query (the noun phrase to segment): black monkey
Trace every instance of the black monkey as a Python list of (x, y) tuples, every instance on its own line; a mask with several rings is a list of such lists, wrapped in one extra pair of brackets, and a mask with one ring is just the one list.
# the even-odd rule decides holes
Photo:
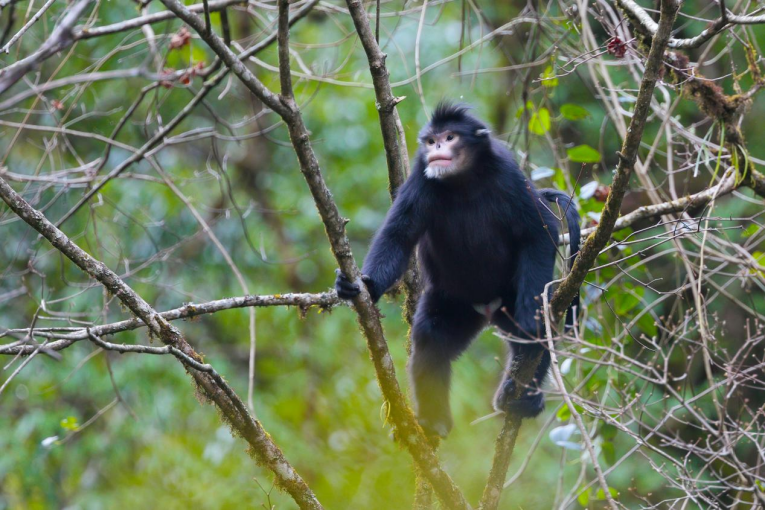
[[(489, 322), (518, 339), (535, 340), (542, 336), (541, 298), (545, 285), (552, 280), (558, 239), (557, 219), (542, 200), (557, 201), (565, 211), (570, 233), (572, 259), (579, 249), (579, 216), (566, 193), (553, 190), (537, 190), (518, 168), (509, 150), (491, 137), (486, 126), (467, 112), (467, 106), (440, 103), (419, 136), (420, 143), (409, 178), (400, 188), (382, 227), (375, 236), (362, 270), (364, 282), (375, 302), (404, 274), (412, 250), (417, 246), (424, 287), (412, 325), (412, 353), (409, 368), (418, 419), (428, 434), (447, 435), (453, 425), (449, 405), (449, 387), (451, 364), (468, 346), (472, 340)], [(534, 357), (543, 349), (544, 353), (533, 382), (518, 400), (510, 400), (515, 384), (506, 374), (494, 398), (495, 409), (533, 417), (543, 411), (544, 403), (539, 387), (547, 373), (550, 362), (549, 353), (540, 342), (512, 342), (508, 365), (514, 357)], [(337, 270), (336, 290), (341, 298), (351, 299), (359, 293), (359, 287)]]

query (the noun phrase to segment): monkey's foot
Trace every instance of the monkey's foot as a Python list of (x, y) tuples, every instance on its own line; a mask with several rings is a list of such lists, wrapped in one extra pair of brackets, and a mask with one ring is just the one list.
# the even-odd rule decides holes
[(452, 428), (452, 422), (451, 418), (431, 419), (422, 417), (418, 417), (418, 422), (428, 437), (435, 437), (446, 438), (451, 430)]
[(537, 417), (544, 409), (544, 398), (542, 393), (538, 387), (528, 387), (522, 393), (519, 399), (512, 399), (516, 389), (515, 381), (508, 379), (503, 382), (498, 389), (494, 398), (493, 403), (495, 410), (507, 413), (515, 414), (525, 418)]

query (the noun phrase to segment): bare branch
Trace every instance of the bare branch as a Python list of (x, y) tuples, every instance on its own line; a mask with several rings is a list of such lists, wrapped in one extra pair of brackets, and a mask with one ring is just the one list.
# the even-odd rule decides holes
[[(392, 200), (409, 173), (407, 153), (404, 135), (400, 132), (401, 122), (396, 105), (405, 99), (404, 97), (395, 97), (392, 91), (389, 72), (386, 66), (387, 55), (381, 51), (377, 37), (378, 30), (373, 34), (368, 17), (361, 0), (348, 0), (347, 4), (356, 29), (367, 56), (376, 98), (376, 106), (378, 111), (382, 136), (385, 150), (389, 179), (389, 192)], [(404, 308), (405, 318), (410, 325), (416, 306), (420, 288), (420, 279), (416, 261), (414, 255), (410, 261), (403, 280), (406, 294)], [(380, 21), (377, 15), (375, 21)], [(379, 14), (379, 6), (376, 14)]]
[(621, 204), (629, 183), (629, 179), (637, 158), (637, 154), (657, 80), (658, 80), (664, 53), (680, 4), (675, 0), (662, 0), (659, 28), (652, 42), (630, 124), (621, 150), (619, 162), (601, 218), (600, 223), (595, 232), (587, 238), (568, 276), (556, 290), (551, 300), (551, 311), (556, 319), (562, 316), (577, 293), (589, 270), (598, 255), (610, 238), (619, 214)]
[[(163, 11), (104, 26), (75, 30), (74, 37), (75, 40), (92, 38), (126, 31), (135, 28), (139, 28), (148, 24), (153, 24), (173, 19), (177, 16), (171, 11)], [(224, 10), (229, 6), (245, 4), (247, 0), (212, 0), (208, 2), (204, 2), (209, 6), (209, 12), (214, 12)], [(196, 13), (203, 11), (205, 7), (204, 3), (187, 6), (189, 10)]]
[[(522, 422), (522, 417), (515, 414), (506, 414), (502, 428), (496, 440), (492, 466), (479, 505), (479, 509), (497, 509), (502, 493), (505, 480)], [(509, 370), (508, 377), (514, 379), (516, 386), (512, 399), (518, 399), (534, 376), (535, 371), (541, 361), (542, 353), (531, 359), (515, 357)]]
[(36, 210), (11, 188), (6, 181), (0, 178), (0, 196), (17, 215), (42, 235), (57, 249), (85, 272), (100, 283), (148, 326), (152, 334), (160, 338), (177, 357), (183, 357), (189, 373), (224, 415), (234, 430), (247, 441), (258, 460), (275, 474), (278, 484), (288, 492), (302, 508), (320, 509), (321, 505), (298, 473), (293, 469), (280, 450), (263, 428), (249, 413), (244, 404), (224, 380), (200, 368), (197, 364), (202, 364), (202, 357), (194, 351), (178, 330), (159, 314), (116, 274), (103, 263), (93, 258), (69, 239), (66, 235), (52, 224), (43, 214)]
[[(738, 16), (729, 14), (712, 21), (701, 33), (694, 37), (682, 39), (669, 38), (667, 45), (668, 48), (679, 49), (688, 49), (697, 48), (727, 28), (734, 25), (744, 25), (755, 24), (762, 25), (766, 20), (766, 15), (754, 16)], [(660, 26), (654, 21), (646, 10), (632, 0), (616, 0), (617, 4), (629, 13), (631, 20), (638, 22), (653, 36), (657, 34)]]
[[(701, 207), (711, 202), (714, 198), (726, 195), (737, 189), (736, 175), (732, 173), (726, 173), (719, 189), (716, 193), (718, 185), (704, 189), (698, 193), (667, 202), (640, 207), (633, 211), (618, 218), (614, 225), (613, 232), (630, 227), (639, 221), (672, 213), (685, 211), (691, 208)], [(581, 234), (582, 238), (586, 238), (597, 230), (598, 226), (582, 229)], [(559, 236), (559, 243), (566, 246), (569, 242), (569, 234), (565, 233)]]
[[(191, 318), (237, 308), (254, 307), (295, 306), (304, 312), (313, 306), (328, 309), (344, 303), (339, 299), (334, 291), (313, 294), (307, 293), (292, 293), (272, 295), (250, 295), (220, 299), (199, 304), (191, 303), (158, 314), (166, 320), (171, 321)], [(46, 345), (47, 350), (59, 351), (69, 346), (78, 340), (87, 339), (89, 330), (93, 335), (104, 336), (147, 326), (139, 317), (127, 320), (85, 328), (67, 327), (57, 327), (27, 328), (11, 330), (0, 333), (0, 338), (12, 334), (27, 334), (56, 340)], [(16, 354), (29, 355), (35, 350), (35, 346), (16, 342), (0, 346), (0, 355)]]
[[(227, 66), (205, 82), (203, 86), (189, 103), (165, 125), (154, 134), (146, 143), (129, 158), (123, 161), (118, 165), (103, 179), (97, 183), (65, 214), (55, 224), (59, 227), (65, 222), (97, 193), (112, 179), (116, 177), (133, 164), (143, 159), (145, 155), (183, 121), (206, 96), (214, 88), (227, 76), (232, 66)], [(238, 69), (247, 71), (241, 61), (255, 54), (272, 44), (276, 39), (276, 32), (270, 36), (237, 56), (232, 52), (228, 48), (224, 43), (217, 39), (225, 50), (227, 58), (239, 63)], [(301, 9), (290, 21), (290, 25), (303, 18), (319, 0), (314, 0)], [(278, 105), (279, 103), (275, 96), (261, 84), (260, 88), (269, 93), (273, 104)], [(252, 80), (260, 84), (251, 73)], [(196, 16), (184, 8), (191, 16)]]
[(74, 25), (84, 12), (92, 0), (77, 0), (66, 12), (47, 40), (43, 43), (37, 51), (27, 57), (8, 66), (0, 71), (0, 95), (10, 88), (24, 75), (50, 56), (70, 46), (75, 41), (72, 30)]
[[(353, 302), (371, 354), (380, 386), (389, 408), (389, 416), (396, 430), (397, 436), (408, 449), (433, 486), (436, 493), (445, 505), (451, 508), (466, 508), (467, 504), (463, 495), (448, 475), (441, 468), (433, 449), (415, 420), (414, 414), (407, 404), (396, 378), (394, 367), (381, 326), (378, 312), (361, 280), (361, 275), (353, 257), (345, 231), (346, 220), (342, 218), (323, 179), (318, 161), (311, 145), (309, 135), (291, 91), (289, 78), (281, 76), (282, 95), (278, 97), (264, 86), (237, 58), (215, 34), (205, 34), (203, 21), (176, 0), (162, 0), (166, 7), (191, 26), (252, 93), (284, 119), (301, 168), (323, 222), (334, 254), (342, 271), (361, 286), (362, 292)], [(288, 31), (280, 32), (280, 69), (289, 72)], [(285, 27), (285, 19), (289, 6), (285, 0), (280, 0), (280, 26)]]
[(56, 0), (48, 0), (29, 20), (8, 42), (7, 44), (0, 48), (0, 53), (8, 53), (10, 48), (16, 41), (22, 37), (25, 32), (35, 24), (55, 1)]

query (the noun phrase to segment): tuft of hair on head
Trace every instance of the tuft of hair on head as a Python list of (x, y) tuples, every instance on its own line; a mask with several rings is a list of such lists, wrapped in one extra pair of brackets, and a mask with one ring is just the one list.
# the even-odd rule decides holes
[(460, 121), (464, 120), (467, 115), (468, 117), (469, 106), (461, 103), (456, 104), (446, 100), (442, 100), (437, 105), (432, 115), (431, 124), (444, 124), (449, 122)]
[(439, 102), (434, 111), (429, 125), (432, 127), (442, 127), (452, 125), (458, 125), (465, 131), (478, 138), (488, 138), (491, 132), (483, 122), (475, 117), (470, 112), (471, 106), (461, 103), (454, 103), (444, 100)]

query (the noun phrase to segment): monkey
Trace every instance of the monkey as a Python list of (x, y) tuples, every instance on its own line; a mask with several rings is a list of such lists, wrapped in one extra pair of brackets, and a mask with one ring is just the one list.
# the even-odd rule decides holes
[[(485, 327), (492, 324), (511, 337), (507, 368), (492, 403), (496, 410), (533, 418), (545, 409), (540, 387), (550, 366), (550, 354), (540, 341), (542, 330), (541, 296), (547, 283), (552, 282), (558, 241), (558, 219), (543, 201), (557, 201), (564, 210), (570, 234), (570, 263), (579, 252), (580, 216), (566, 193), (550, 189), (536, 190), (517, 165), (507, 147), (492, 137), (486, 125), (471, 114), (466, 105), (441, 102), (419, 134), (419, 145), (409, 177), (399, 189), (381, 228), (376, 232), (362, 269), (362, 279), (375, 303), (401, 277), (416, 246), (423, 287), (411, 326), (411, 354), (408, 367), (418, 421), (428, 435), (446, 437), (453, 427), (449, 397), (451, 365)], [(515, 357), (527, 360), (537, 357), (543, 352), (533, 380), (514, 401), (515, 382), (507, 375)], [(339, 298), (352, 300), (361, 290), (338, 269), (335, 286)], [(567, 314), (567, 326), (572, 324), (574, 308), (579, 304), (576, 298)]]

